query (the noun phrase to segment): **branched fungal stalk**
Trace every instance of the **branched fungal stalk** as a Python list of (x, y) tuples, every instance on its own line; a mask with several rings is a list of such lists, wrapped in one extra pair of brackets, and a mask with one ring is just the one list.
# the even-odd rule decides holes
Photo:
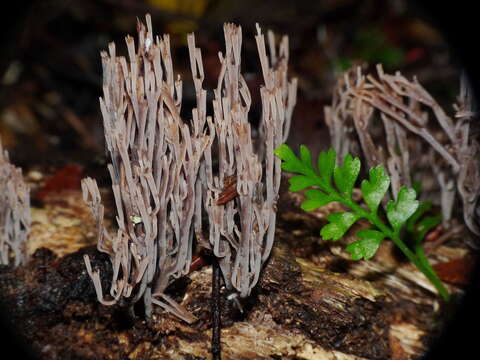
[(195, 207), (198, 203), (196, 189), (197, 175), (204, 150), (210, 143), (210, 136), (204, 133), (204, 123), (199, 115), (205, 112), (204, 100), (193, 113), (193, 121), (190, 128), (180, 117), (182, 81), (174, 76), (168, 35), (154, 39), (150, 16), (147, 15), (147, 28), (142, 23), (138, 23), (139, 43), (136, 50), (133, 38), (126, 37), (129, 60), (116, 56), (114, 43), (109, 45), (109, 53), (103, 52), (102, 57), (104, 76), (103, 97), (100, 102), (104, 124), (106, 144), (112, 161), (108, 168), (110, 173), (117, 212), (117, 233), (111, 237), (102, 224), (104, 212), (96, 182), (88, 177), (81, 183), (85, 201), (90, 204), (98, 225), (98, 249), (110, 256), (113, 267), (113, 276), (109, 299), (104, 297), (99, 273), (91, 268), (89, 257), (85, 256), (87, 269), (94, 282), (99, 302), (110, 306), (125, 297), (132, 304), (143, 298), (147, 317), (151, 314), (153, 303), (189, 322), (196, 319), (172, 299), (164, 293), (167, 286), (175, 279), (188, 273), (191, 261)]
[(480, 233), (475, 207), (480, 194), (480, 166), (478, 161), (479, 147), (478, 136), (474, 136), (471, 130), (473, 114), (470, 96), (465, 78), (461, 78), (461, 93), (456, 106), (457, 112), (454, 118), (445, 111), (416, 79), (408, 80), (398, 72), (392, 75), (384, 73), (382, 67), (377, 65), (377, 75), (363, 75), (360, 67), (352, 69), (339, 78), (334, 92), (332, 104), (325, 108), (325, 119), (330, 131), (332, 144), (340, 159), (348, 152), (363, 155), (369, 168), (381, 164), (387, 169), (392, 181), (391, 197), (396, 197), (401, 186), (412, 186), (415, 182), (426, 184), (425, 177), (435, 178), (437, 183), (433, 188), (423, 188), (422, 195), (440, 193), (439, 202), (442, 208), (443, 222), (451, 220), (456, 194), (462, 199), (465, 223), (472, 232)]
[[(82, 187), (85, 201), (90, 205), (98, 226), (98, 249), (109, 255), (113, 266), (113, 277), (109, 297), (104, 296), (99, 272), (92, 268), (89, 257), (85, 256), (87, 270), (94, 283), (99, 301), (108, 306), (124, 299), (131, 305), (143, 298), (147, 317), (152, 311), (153, 303), (189, 322), (196, 319), (166, 294), (165, 290), (172, 281), (188, 272), (191, 264), (193, 233), (201, 242), (203, 238), (202, 213), (205, 209), (209, 222), (209, 242), (204, 241), (202, 245), (211, 246), (218, 259), (227, 288), (236, 288), (242, 296), (247, 296), (258, 281), (261, 269), (272, 249), (275, 229), (276, 204), (281, 178), (280, 160), (274, 157), (273, 150), (286, 139), (296, 98), (296, 80), (287, 81), (288, 37), (283, 37), (277, 49), (273, 33), (269, 33), (270, 59), (266, 54), (265, 42), (259, 28), (256, 38), (265, 85), (260, 91), (263, 109), (258, 144), (254, 146), (248, 115), (251, 102), (248, 87), (240, 72), (241, 28), (228, 23), (224, 26), (226, 47), (225, 55), (219, 54), (221, 70), (213, 103), (213, 118), (206, 115), (206, 91), (202, 87), (204, 76), (201, 52), (192, 33), (188, 37), (191, 70), (196, 93), (197, 107), (193, 109), (190, 127), (180, 117), (182, 81), (174, 78), (168, 35), (153, 39), (151, 20), (147, 15), (147, 26), (138, 23), (139, 43), (136, 50), (132, 37), (126, 37), (129, 60), (116, 56), (114, 43), (109, 45), (109, 53), (102, 52), (104, 78), (103, 95), (100, 102), (104, 124), (106, 144), (111, 160), (109, 168), (117, 213), (117, 233), (112, 237), (103, 225), (104, 211), (96, 181), (89, 178), (83, 180)], [(211, 149), (216, 134), (218, 150), (218, 168), (214, 166)], [(223, 189), (227, 182), (230, 187), (226, 194)]]
[[(263, 265), (268, 258), (273, 245), (276, 215), (276, 205), (281, 177), (280, 160), (274, 157), (273, 150), (286, 139), (293, 109), (296, 101), (296, 79), (288, 83), (287, 74), (288, 52), (288, 37), (283, 37), (277, 50), (273, 33), (269, 32), (269, 41), (270, 59), (267, 55), (264, 36), (258, 26), (256, 39), (265, 85), (260, 89), (263, 109), (258, 142), (259, 146), (254, 146), (248, 116), (251, 102), (249, 89), (241, 73), (241, 50), (242, 34), (241, 27), (225, 23), (224, 30), (226, 47), (225, 54), (219, 54), (221, 69), (217, 87), (214, 93), (214, 123), (218, 147), (218, 175), (213, 176), (214, 170), (210, 153), (206, 153), (206, 167), (205, 176), (207, 184), (206, 207), (210, 226), (209, 239), (215, 255), (218, 259), (227, 287), (237, 289), (242, 297), (248, 296), (258, 280)], [(233, 188), (230, 196), (225, 196), (224, 187)]]
[[(305, 193), (307, 200), (302, 203), (302, 209), (310, 211), (332, 202), (339, 202), (351, 211), (330, 214), (326, 219), (330, 222), (322, 228), (320, 234), (324, 240), (339, 240), (357, 220), (363, 218), (369, 221), (375, 228), (360, 231), (355, 235), (360, 239), (348, 245), (346, 249), (352, 256), (353, 260), (366, 259), (373, 257), (384, 239), (389, 237), (404, 254), (428, 279), (435, 287), (444, 300), (449, 300), (449, 293), (429, 263), (422, 248), (421, 243), (427, 231), (438, 223), (439, 219), (431, 217), (418, 222), (418, 226), (413, 222), (420, 218), (428, 209), (428, 203), (420, 203), (416, 198), (416, 193), (414, 189), (401, 186), (395, 199), (387, 202), (385, 210), (388, 223), (379, 216), (378, 211), (380, 205), (390, 186), (390, 180), (382, 164), (370, 169), (368, 180), (363, 180), (361, 184), (361, 191), (366, 207), (363, 207), (353, 199), (352, 192), (360, 171), (361, 164), (359, 158), (354, 158), (349, 154), (345, 155), (342, 166), (336, 165), (336, 153), (334, 149), (320, 153), (318, 159), (318, 171), (313, 165), (310, 151), (304, 146), (300, 146), (300, 159), (285, 143), (275, 150), (275, 154), (283, 160), (282, 169), (286, 171), (298, 174), (289, 179), (290, 191), (299, 191), (307, 189)], [(414, 234), (414, 246), (413, 251), (406, 245), (401, 236), (401, 232), (404, 227)]]
[(0, 265), (8, 265), (13, 257), (15, 266), (26, 263), (27, 257), (26, 244), (31, 222), (30, 205), (30, 194), (28, 186), (24, 182), (21, 169), (17, 168), (9, 162), (8, 152), (4, 150), (0, 141)]

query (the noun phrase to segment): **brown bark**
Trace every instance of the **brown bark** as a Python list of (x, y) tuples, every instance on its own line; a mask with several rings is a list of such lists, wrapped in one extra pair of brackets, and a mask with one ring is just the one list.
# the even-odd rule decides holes
[[(421, 274), (397, 256), (388, 245), (381, 248), (379, 254), (371, 261), (355, 262), (348, 260), (343, 251), (345, 243), (353, 240), (351, 235), (337, 243), (320, 241), (318, 233), (327, 213), (340, 210), (335, 204), (320, 211), (305, 213), (298, 208), (299, 194), (288, 194), (281, 197), (275, 247), (256, 290), (242, 302), (244, 314), (240, 313), (237, 306), (228, 300), (223, 289), (220, 303), (222, 314), (221, 346), (223, 359), (349, 359), (419, 359), (439, 329), (442, 309), (441, 303)], [(61, 248), (55, 248), (50, 240), (44, 243), (63, 256), (59, 258), (49, 250), (37, 250), (30, 263), (17, 269), (0, 268), (0, 292), (13, 322), (44, 360), (76, 356), (82, 359), (211, 359), (211, 266), (205, 266), (190, 273), (187, 278), (178, 280), (166, 291), (199, 320), (190, 326), (157, 308), (150, 321), (139, 317), (132, 320), (121, 304), (108, 308), (97, 303), (94, 289), (83, 265), (83, 255), (88, 254), (92, 259), (92, 266), (105, 274), (101, 280), (108, 284), (111, 268), (108, 258), (97, 252), (93, 246), (80, 249), (73, 242), (70, 252), (65, 241)], [(47, 200), (46, 211), (33, 211), (35, 246), (41, 246), (42, 230), (60, 238), (63, 232), (87, 245), (95, 237), (84, 229), (92, 226), (82, 222), (72, 223), (67, 227), (59, 220), (76, 201), (64, 201), (61, 211)], [(442, 245), (432, 251), (431, 260), (438, 263), (459, 258), (468, 252), (464, 248)], [(80, 219), (88, 209), (75, 207), (75, 211)], [(455, 293), (459, 288), (449, 287)], [(71, 236), (77, 230), (78, 237)]]

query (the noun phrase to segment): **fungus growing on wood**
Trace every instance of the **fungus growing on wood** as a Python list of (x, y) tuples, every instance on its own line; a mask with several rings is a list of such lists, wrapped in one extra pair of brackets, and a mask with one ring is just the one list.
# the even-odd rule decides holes
[(257, 146), (254, 145), (249, 117), (251, 102), (250, 93), (245, 80), (241, 73), (241, 54), (242, 32), (241, 27), (225, 23), (224, 30), (226, 50), (224, 54), (220, 53), (221, 70), (213, 100), (214, 120), (218, 150), (218, 169), (214, 171), (210, 152), (206, 153), (206, 170), (204, 174), (208, 189), (205, 202), (210, 226), (209, 238), (214, 254), (218, 259), (227, 287), (236, 289), (242, 297), (248, 296), (258, 280), (263, 265), (267, 259), (273, 246), (276, 216), (276, 207), (281, 177), (281, 160), (274, 157), (273, 150), (281, 144), (287, 137), (293, 110), (296, 100), (296, 79), (289, 82), (287, 78), (288, 50), (288, 37), (283, 37), (278, 48), (272, 32), (268, 32), (270, 59), (267, 55), (264, 36), (257, 24), (256, 41), (265, 84), (260, 90), (262, 105), (262, 115)]
[(8, 265), (13, 258), (14, 267), (25, 263), (27, 259), (26, 244), (31, 222), (30, 205), (30, 192), (28, 187), (24, 182), (21, 169), (17, 168), (9, 162), (9, 156), (7, 151), (3, 149), (2, 144), (0, 140), (0, 265)]
[[(439, 192), (443, 218), (445, 223), (451, 219), (456, 195), (459, 194), (462, 201), (465, 223), (472, 232), (480, 233), (474, 209), (480, 193), (480, 168), (477, 160), (479, 152), (478, 138), (472, 135), (471, 122), (473, 115), (471, 108), (471, 102), (465, 78), (461, 78), (461, 94), (456, 105), (457, 113), (452, 118), (416, 79), (409, 80), (398, 72), (393, 75), (384, 73), (382, 67), (378, 64), (376, 77), (372, 75), (363, 75), (360, 67), (352, 69), (339, 78), (334, 93), (332, 105), (325, 108), (325, 119), (330, 131), (332, 143), (341, 159), (347, 152), (362, 153), (369, 167), (381, 164), (388, 170), (392, 181), (392, 194), (394, 199), (401, 186), (411, 186), (416, 182), (422, 184), (422, 196)], [(425, 176), (432, 178), (432, 174), (438, 183), (429, 185), (430, 181)]]
[[(277, 50), (273, 33), (269, 33), (270, 60), (267, 55), (264, 38), (259, 27), (256, 38), (265, 85), (260, 90), (263, 108), (258, 145), (254, 146), (248, 115), (251, 103), (249, 88), (240, 72), (241, 28), (230, 24), (224, 26), (226, 46), (225, 55), (220, 54), (221, 70), (213, 101), (214, 117), (206, 115), (206, 91), (202, 86), (204, 77), (201, 50), (195, 46), (194, 34), (188, 36), (191, 69), (196, 95), (197, 107), (192, 110), (192, 121), (188, 126), (180, 117), (182, 83), (179, 77), (175, 82), (168, 35), (153, 39), (151, 20), (147, 14), (147, 26), (138, 23), (139, 43), (137, 50), (131, 37), (126, 38), (129, 60), (116, 56), (115, 45), (109, 44), (109, 53), (102, 52), (104, 78), (103, 93), (100, 103), (104, 124), (106, 144), (112, 162), (108, 165), (117, 212), (117, 233), (112, 237), (103, 225), (104, 210), (96, 181), (88, 177), (82, 181), (83, 198), (91, 207), (98, 229), (98, 249), (109, 255), (113, 266), (113, 277), (109, 297), (104, 296), (99, 273), (91, 267), (90, 259), (85, 256), (87, 270), (94, 283), (101, 304), (112, 305), (124, 297), (131, 305), (143, 298), (147, 317), (152, 311), (153, 303), (189, 322), (195, 318), (167, 295), (164, 290), (175, 279), (188, 273), (192, 257), (194, 232), (203, 240), (202, 213), (206, 212), (209, 223), (209, 241), (214, 254), (218, 259), (227, 288), (236, 288), (244, 298), (258, 281), (262, 266), (269, 256), (274, 240), (276, 205), (281, 178), (280, 159), (274, 157), (273, 150), (286, 139), (296, 98), (296, 80), (287, 81), (288, 37), (283, 37)], [(217, 159), (212, 159), (212, 145), (216, 134), (218, 150), (218, 168), (213, 166)]]
[(109, 44), (109, 53), (102, 52), (103, 78), (103, 97), (100, 101), (105, 133), (106, 145), (112, 162), (108, 165), (117, 212), (116, 221), (119, 230), (111, 237), (103, 225), (104, 210), (95, 180), (88, 178), (81, 183), (85, 201), (90, 204), (98, 225), (98, 249), (110, 256), (113, 267), (113, 277), (109, 297), (104, 297), (99, 272), (92, 269), (89, 258), (85, 256), (87, 270), (95, 285), (99, 301), (107, 306), (116, 303), (124, 297), (132, 304), (143, 298), (147, 317), (151, 315), (153, 303), (191, 323), (195, 318), (163, 292), (173, 280), (188, 273), (191, 261), (193, 234), (193, 219), (196, 212), (196, 182), (202, 154), (210, 142), (210, 136), (205, 134), (199, 113), (205, 113), (204, 104), (194, 111), (191, 127), (179, 117), (182, 100), (182, 80), (174, 78), (169, 36), (153, 37), (151, 19), (147, 14), (147, 26), (138, 23), (139, 42), (136, 50), (133, 38), (126, 36), (129, 59), (117, 56), (114, 43)]

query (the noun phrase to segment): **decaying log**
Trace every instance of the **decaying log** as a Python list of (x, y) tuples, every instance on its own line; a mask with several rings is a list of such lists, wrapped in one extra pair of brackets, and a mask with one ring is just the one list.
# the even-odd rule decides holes
[[(419, 359), (439, 329), (433, 325), (440, 323), (442, 307), (438, 298), (419, 272), (396, 256), (388, 246), (382, 247), (378, 255), (370, 261), (351, 262), (343, 252), (344, 245), (322, 241), (318, 234), (327, 214), (339, 210), (336, 204), (311, 213), (302, 212), (298, 205), (301, 195), (285, 193), (281, 198), (274, 251), (256, 289), (249, 298), (242, 300), (243, 315), (227, 297), (228, 291), (222, 290), (222, 359), (341, 359), (348, 360), (371, 359)], [(77, 356), (83, 359), (210, 359), (211, 321), (210, 313), (211, 267), (206, 265), (174, 283), (167, 292), (199, 320), (194, 324), (188, 325), (158, 308), (151, 319), (129, 319), (120, 306), (104, 307), (97, 303), (94, 289), (83, 266), (83, 255), (88, 254), (92, 259), (92, 265), (105, 273), (103, 281), (108, 282), (111, 266), (107, 258), (94, 250), (93, 246), (80, 249), (73, 245), (70, 251), (53, 247), (51, 242), (44, 243), (63, 256), (59, 258), (49, 250), (38, 249), (30, 263), (17, 269), (6, 268), (0, 269), (0, 291), (3, 301), (11, 310), (12, 319), (43, 359), (52, 359)], [(443, 263), (466, 256), (468, 250), (441, 245), (433, 250), (431, 256), (432, 263)], [(48, 239), (42, 228), (51, 233), (56, 227), (55, 217), (46, 217), (33, 233), (37, 239), (35, 246), (42, 246), (40, 239)], [(80, 238), (86, 224), (72, 222), (68, 234), (78, 230)], [(75, 201), (63, 201), (62, 212), (67, 213), (69, 204), (75, 205)], [(87, 213), (88, 209), (75, 207), (75, 211), (82, 219), (81, 211)], [(64, 229), (64, 225), (57, 227), (59, 237)], [(85, 244), (92, 235), (82, 237)], [(341, 241), (353, 241), (351, 235)], [(451, 286), (450, 291), (459, 292), (458, 288)], [(56, 207), (51, 202), (48, 209)]]

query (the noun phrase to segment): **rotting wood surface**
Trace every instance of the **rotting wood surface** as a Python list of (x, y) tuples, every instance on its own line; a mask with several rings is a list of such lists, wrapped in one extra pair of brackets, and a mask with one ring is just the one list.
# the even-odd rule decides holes
[[(305, 213), (299, 209), (300, 195), (285, 193), (280, 200), (275, 250), (254, 293), (243, 303), (244, 315), (223, 294), (222, 343), (223, 359), (418, 359), (439, 330), (442, 306), (429, 284), (414, 267), (397, 259), (391, 246), (387, 243), (373, 261), (351, 262), (342, 249), (351, 236), (338, 243), (323, 242), (317, 235), (327, 213), (339, 210), (335, 204), (313, 213)], [(107, 258), (90, 246), (79, 249), (78, 244), (92, 244), (92, 223), (86, 220), (86, 207), (77, 205), (81, 195), (70, 191), (62, 202), (46, 200), (41, 219), (34, 229), (30, 250), (35, 252), (29, 265), (15, 269), (4, 267), (0, 269), (0, 293), (13, 321), (44, 360), (70, 358), (93, 359), (209, 359), (211, 332), (210, 314), (211, 266), (205, 266), (173, 284), (168, 291), (200, 320), (191, 327), (157, 308), (152, 319), (130, 318), (120, 306), (104, 307), (97, 302), (94, 289), (84, 267), (83, 254), (89, 253), (94, 266), (102, 269), (104, 288), (108, 286), (111, 266)], [(465, 257), (468, 252), (463, 246), (451, 247), (444, 245), (435, 250), (431, 257), (433, 263), (442, 263)], [(65, 223), (57, 218), (66, 214), (83, 220)], [(462, 291), (450, 285), (451, 292)], [(67, 210), (75, 205), (74, 211)]]

